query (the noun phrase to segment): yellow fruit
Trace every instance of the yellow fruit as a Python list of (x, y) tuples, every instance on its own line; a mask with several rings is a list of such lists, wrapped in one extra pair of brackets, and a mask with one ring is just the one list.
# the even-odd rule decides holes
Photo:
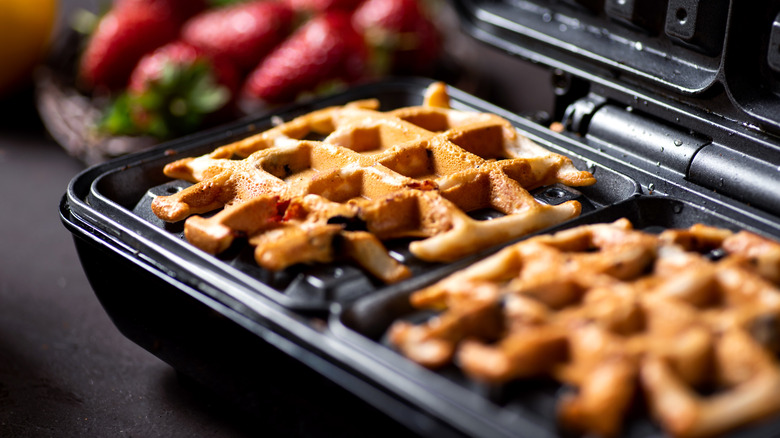
[(47, 47), (55, 23), (57, 12), (57, 0), (0, 0), (0, 94), (6, 93), (29, 78), (33, 68), (41, 59)]

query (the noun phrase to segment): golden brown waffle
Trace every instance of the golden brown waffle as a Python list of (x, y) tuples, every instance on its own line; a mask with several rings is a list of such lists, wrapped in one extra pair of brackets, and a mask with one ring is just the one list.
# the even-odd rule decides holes
[(509, 247), (410, 296), (414, 307), (441, 309), (441, 314), (420, 325), (397, 321), (388, 332), (391, 342), (410, 358), (429, 367), (441, 367), (454, 359), (466, 374), (478, 380), (498, 385), (514, 379), (549, 376), (578, 389), (558, 400), (559, 416), (566, 427), (603, 436), (619, 436), (623, 418), (637, 394), (643, 394), (652, 414), (671, 435), (685, 437), (712, 436), (780, 411), (780, 370), (776, 357), (780, 347), (780, 244), (744, 231), (737, 233), (698, 224), (687, 230), (669, 230), (655, 236), (634, 230), (625, 218), (614, 223), (583, 226), (550, 235), (537, 236)]
[[(409, 275), (408, 269), (389, 256), (379, 241), (404, 237), (422, 238), (410, 244), (410, 250), (418, 259), (446, 262), (579, 215), (580, 205), (574, 200), (555, 206), (538, 203), (527, 190), (555, 183), (582, 186), (596, 182), (591, 173), (577, 170), (568, 158), (551, 153), (518, 134), (509, 122), (495, 115), (449, 109), (445, 85), (438, 83), (429, 88), (424, 105), (379, 113), (377, 101), (367, 100), (313, 112), (236, 143), (220, 147), (208, 155), (176, 161), (165, 167), (166, 175), (196, 183), (175, 195), (155, 198), (152, 207), (155, 214), (168, 222), (226, 207), (211, 218), (192, 216), (185, 222), (185, 235), (192, 244), (213, 254), (228, 249), (236, 236), (247, 236), (255, 249), (255, 258), (261, 266), (275, 271), (296, 263), (327, 262), (339, 256), (350, 257), (380, 279), (391, 283)], [(489, 221), (472, 220), (466, 212), (489, 207), (506, 215)], [(307, 140), (313, 133), (325, 137), (322, 141)]]

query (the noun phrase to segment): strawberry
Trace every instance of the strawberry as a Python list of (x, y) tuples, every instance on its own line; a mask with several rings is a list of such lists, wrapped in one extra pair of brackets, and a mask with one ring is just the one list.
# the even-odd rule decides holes
[(389, 31), (398, 32), (410, 30), (410, 28), (421, 16), (421, 12), (417, 0), (368, 0), (356, 10), (353, 18), (356, 28), (363, 31), (367, 30), (372, 26), (376, 26)]
[(255, 67), (272, 49), (284, 39), (291, 30), (293, 13), (289, 6), (282, 3), (261, 0), (247, 3), (240, 3), (203, 12), (187, 21), (182, 29), (182, 39), (208, 52), (222, 54), (240, 68), (248, 71)]
[(441, 37), (437, 28), (427, 17), (421, 17), (411, 26), (410, 31), (402, 34), (400, 44), (393, 49), (393, 54), (391, 58), (391, 72), (397, 74), (426, 74), (432, 71), (439, 57), (442, 46)]
[(350, 14), (343, 12), (328, 12), (312, 18), (266, 57), (256, 69), (250, 74), (245, 83), (244, 92), (250, 99), (257, 99), (270, 103), (278, 103), (292, 100), (305, 91), (312, 91), (316, 88), (334, 80), (350, 82), (363, 78), (366, 72), (366, 52), (362, 37), (352, 27)]
[(167, 68), (172, 67), (180, 69), (187, 69), (199, 63), (209, 64), (213, 70), (215, 81), (224, 86), (230, 91), (236, 91), (239, 79), (239, 75), (231, 62), (226, 58), (210, 54), (184, 41), (175, 41), (159, 48), (153, 52), (143, 57), (132, 72), (128, 86), (129, 91), (136, 94), (140, 94), (148, 91), (154, 87), (156, 83), (162, 80)]
[(364, 0), (284, 0), (286, 4), (288, 4), (291, 9), (298, 13), (305, 14), (316, 14), (329, 11), (352, 11)]
[(133, 68), (141, 57), (148, 52), (176, 38), (182, 23), (190, 15), (203, 7), (202, 0), (118, 0), (110, 11), (101, 18), (80, 60), (79, 77), (88, 88), (103, 87), (111, 89), (124, 87)]
[(131, 135), (151, 135), (162, 138), (183, 134), (198, 128), (205, 118), (216, 113), (227, 106), (238, 87), (239, 77), (237, 70), (231, 63), (223, 58), (210, 55), (186, 42), (176, 41), (165, 45), (142, 58), (132, 73), (127, 92), (120, 96), (109, 109), (101, 125), (102, 129), (112, 134)]
[(397, 73), (418, 74), (429, 72), (437, 59), (441, 46), (440, 36), (435, 26), (424, 14), (416, 0), (367, 0), (354, 12), (353, 23), (356, 29), (364, 35), (367, 44), (371, 49), (371, 63), (375, 74)]

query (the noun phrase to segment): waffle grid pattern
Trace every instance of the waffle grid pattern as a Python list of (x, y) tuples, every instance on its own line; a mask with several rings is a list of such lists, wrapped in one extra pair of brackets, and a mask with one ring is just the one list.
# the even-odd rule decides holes
[[(453, 110), (448, 107), (444, 84), (433, 84), (423, 105), (380, 113), (376, 100), (360, 101), (307, 114), (252, 137), (219, 148), (205, 156), (179, 160), (165, 167), (166, 175), (195, 183), (175, 195), (157, 197), (151, 205), (156, 216), (172, 223), (186, 218), (185, 234), (189, 242), (214, 255), (228, 249), (237, 236), (246, 236), (255, 249), (255, 260), (266, 269), (279, 270), (298, 263), (330, 262), (338, 258), (351, 258), (376, 277), (390, 283), (410, 276), (408, 268), (388, 255), (380, 241), (401, 238), (418, 238), (410, 244), (410, 252), (422, 260), (440, 262), (450, 261), (577, 216), (582, 206), (574, 200), (552, 206), (536, 201), (528, 190), (556, 183), (579, 186), (596, 183), (591, 173), (575, 169), (570, 159), (543, 149), (518, 133), (510, 123), (496, 115)], [(466, 213), (480, 209), (493, 209), (504, 215), (486, 222), (473, 219)], [(210, 217), (195, 216), (224, 207), (222, 211)], [(321, 141), (309, 140), (312, 135), (325, 136)]]

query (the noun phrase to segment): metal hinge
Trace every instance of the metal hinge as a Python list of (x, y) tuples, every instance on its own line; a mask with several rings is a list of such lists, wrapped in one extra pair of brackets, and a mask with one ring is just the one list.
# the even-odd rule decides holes
[(740, 201), (777, 213), (780, 209), (780, 154), (755, 157), (737, 151), (728, 145), (720, 144), (706, 136), (682, 127), (676, 126), (626, 107), (611, 103), (601, 96), (590, 95), (575, 102), (567, 108), (563, 122), (568, 130), (582, 135), (588, 145), (635, 167), (642, 168), (663, 178), (680, 181), (684, 180), (702, 187), (713, 190)]
[(652, 170), (661, 169), (672, 177), (686, 178), (693, 158), (700, 149), (711, 142), (708, 138), (685, 129), (679, 128), (634, 111), (630, 108), (608, 103), (599, 96), (591, 95), (574, 103), (567, 112), (567, 127), (583, 135), (590, 145), (609, 154), (630, 162), (636, 166)]

